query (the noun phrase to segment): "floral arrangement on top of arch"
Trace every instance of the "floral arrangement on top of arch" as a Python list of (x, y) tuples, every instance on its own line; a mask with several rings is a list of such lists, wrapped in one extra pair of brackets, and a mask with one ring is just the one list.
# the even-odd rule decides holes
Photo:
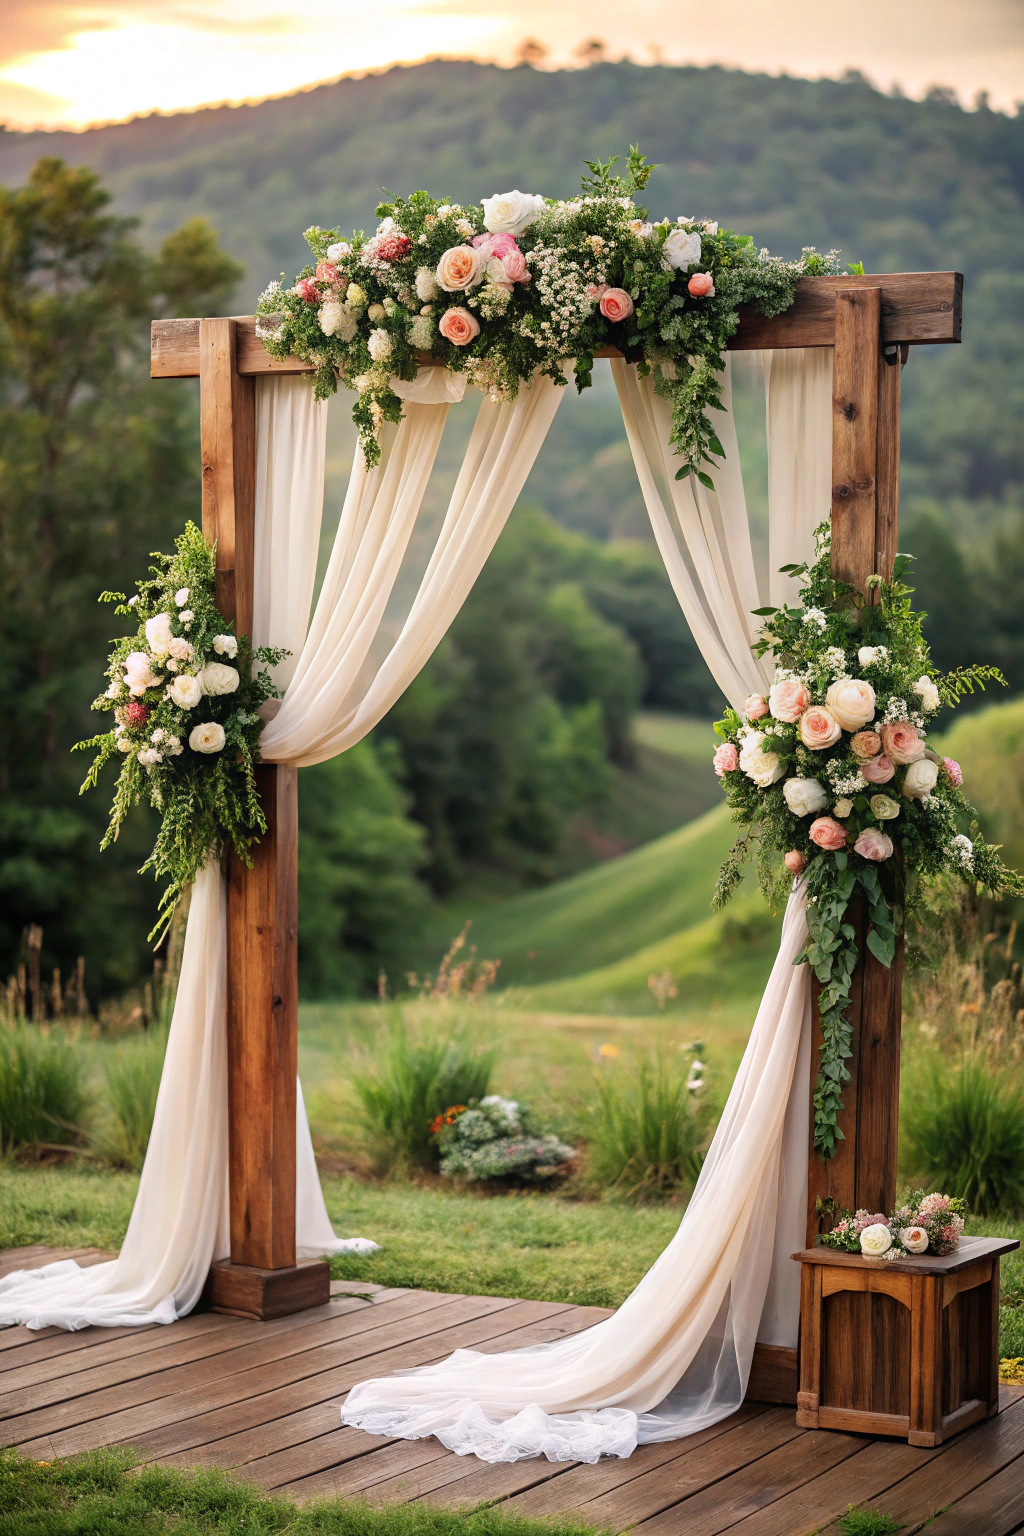
[(595, 352), (613, 346), (655, 378), (658, 392), (672, 403), (672, 444), (683, 461), (676, 478), (694, 472), (710, 487), (706, 465), (723, 454), (708, 412), (721, 407), (722, 353), (739, 323), (738, 305), (751, 302), (768, 317), (790, 306), (799, 276), (839, 273), (836, 251), (823, 256), (809, 246), (798, 261), (785, 262), (714, 222), (681, 216), (653, 223), (635, 199), (655, 169), (634, 146), (625, 177), (613, 172), (619, 158), (587, 163), (580, 197), (560, 201), (514, 191), (485, 198), (478, 208), (438, 200), (422, 191), (380, 203), (376, 212), (382, 221), (371, 237), (312, 227), (304, 235), (316, 259), (289, 288), (272, 281), (257, 303), (257, 334), (272, 355), (311, 363), (317, 399), (335, 393), (339, 379), (359, 393), (353, 411), (367, 467), (379, 462), (381, 424), (400, 420), (403, 406), (391, 380), (412, 380), (426, 352), (496, 399), (512, 398), (538, 370), (564, 385), (563, 360), (573, 358), (577, 389), (590, 386)]
[(995, 667), (971, 666), (942, 676), (931, 667), (920, 616), (911, 609), (912, 588), (902, 580), (911, 557), (897, 555), (891, 582), (872, 575), (866, 596), (832, 575), (827, 521), (816, 530), (816, 560), (782, 568), (804, 584), (798, 605), (755, 610), (765, 620), (753, 650), (775, 660), (775, 680), (766, 696), (750, 695), (741, 712), (730, 709), (714, 728), (722, 740), (713, 759), (735, 819), (745, 827), (721, 869), (714, 905), (721, 907), (741, 881), (743, 861), (756, 849), (761, 888), (774, 903), (796, 876), (807, 881), (809, 942), (804, 955), (822, 986), (818, 1004), (822, 1039), (814, 1100), (814, 1145), (825, 1159), (835, 1154), (852, 1031), (846, 1015), (859, 948), (847, 907), (859, 888), (866, 904), (868, 949), (885, 967), (891, 964), (905, 912), (924, 879), (949, 873), (996, 894), (1024, 895), (1024, 878), (1006, 866), (977, 828), (977, 814), (964, 794), (961, 767), (928, 746), (928, 730), (938, 710), (989, 682), (1006, 683)]

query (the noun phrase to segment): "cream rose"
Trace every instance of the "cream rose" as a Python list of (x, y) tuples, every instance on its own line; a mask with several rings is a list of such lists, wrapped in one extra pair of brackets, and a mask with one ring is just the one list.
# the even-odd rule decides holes
[(897, 721), (882, 726), (880, 732), (883, 751), (894, 765), (904, 766), (923, 757), (926, 749), (924, 741), (920, 738), (916, 727), (908, 721)]
[(924, 799), (931, 794), (937, 783), (939, 771), (938, 765), (925, 757), (908, 764), (901, 791), (905, 797), (913, 799)]
[(914, 686), (914, 690), (921, 700), (923, 710), (927, 713), (932, 713), (938, 710), (941, 704), (941, 699), (938, 688), (930, 677), (923, 675), (918, 680)]
[(439, 323), (438, 330), (443, 337), (456, 346), (467, 346), (480, 332), (480, 324), (474, 315), (464, 308), (458, 307), (446, 310)]
[(174, 704), (183, 709), (190, 709), (199, 703), (202, 696), (202, 687), (197, 677), (185, 674), (174, 678), (166, 691)]
[(881, 1257), (892, 1247), (892, 1236), (888, 1226), (882, 1223), (875, 1223), (864, 1228), (860, 1235), (860, 1244), (862, 1253), (869, 1257)]
[(899, 1233), (900, 1242), (908, 1253), (917, 1254), (925, 1252), (928, 1247), (928, 1235), (924, 1228), (915, 1225), (901, 1229)]
[(211, 662), (197, 675), (203, 694), (210, 696), (218, 696), (236, 691), (240, 681), (237, 669), (223, 663)]
[(238, 650), (238, 644), (236, 636), (228, 634), (213, 636), (212, 646), (216, 653), (231, 658), (236, 658)]
[(869, 683), (861, 679), (843, 678), (831, 684), (826, 693), (826, 704), (843, 729), (856, 733), (874, 719), (876, 704), (875, 691)]
[(151, 658), (146, 652), (133, 652), (126, 657), (123, 663), (127, 687), (133, 696), (141, 696), (147, 689), (158, 685), (161, 679), (152, 672)]
[(176, 591), (175, 596), (175, 603), (180, 608), (185, 606), (189, 600), (190, 592), (190, 588), (181, 588)]
[(192, 645), (182, 637), (176, 636), (171, 639), (168, 649), (171, 656), (178, 661), (189, 661), (193, 658), (194, 652)]
[(747, 733), (742, 742), (739, 759), (739, 768), (761, 788), (767, 788), (784, 775), (785, 767), (776, 753), (762, 751), (762, 746), (766, 738), (764, 732), (752, 731)]
[(894, 819), (900, 815), (900, 807), (897, 801), (886, 795), (876, 794), (871, 797), (869, 802), (871, 810), (877, 819), (881, 821)]
[(841, 726), (827, 706), (810, 706), (800, 718), (799, 731), (801, 740), (805, 746), (813, 750), (823, 750), (835, 744), (841, 737)]
[(805, 683), (799, 679), (793, 678), (774, 683), (769, 690), (768, 703), (770, 712), (774, 718), (786, 723), (795, 723), (811, 703), (811, 695)]
[(793, 814), (802, 817), (815, 814), (826, 807), (828, 797), (824, 788), (817, 780), (804, 778), (789, 778), (783, 786), (783, 793), (788, 807)]
[(145, 632), (147, 641), (154, 655), (162, 655), (168, 653), (172, 636), (171, 623), (171, 616), (165, 613), (160, 613), (145, 622)]
[(544, 210), (545, 204), (543, 197), (514, 190), (510, 192), (482, 199), (483, 217), (485, 228), (492, 233), (520, 234), (533, 224)]
[(863, 646), (858, 651), (858, 661), (860, 665), (865, 667), (879, 664), (885, 661), (888, 655), (888, 649), (883, 646)]
[(447, 292), (465, 291), (481, 282), (485, 271), (487, 257), (483, 251), (466, 245), (451, 248), (442, 255), (437, 268), (436, 277), (440, 288)]
[(679, 270), (701, 263), (701, 238), (695, 231), (687, 231), (677, 227), (670, 232), (662, 247), (662, 254), (674, 269)]
[(221, 751), (225, 744), (225, 732), (223, 726), (216, 722), (208, 722), (197, 725), (189, 734), (189, 745), (192, 750), (200, 753), (211, 754)]

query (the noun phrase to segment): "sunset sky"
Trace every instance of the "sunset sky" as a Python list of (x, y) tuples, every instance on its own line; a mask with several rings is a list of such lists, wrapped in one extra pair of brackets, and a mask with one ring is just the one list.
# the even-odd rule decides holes
[(135, 115), (280, 94), (339, 75), (440, 54), (510, 63), (522, 38), (537, 38), (549, 51), (549, 64), (569, 63), (582, 40), (596, 36), (607, 43), (610, 57), (630, 56), (639, 62), (717, 62), (748, 69), (816, 76), (858, 68), (885, 90), (895, 83), (917, 97), (934, 82), (952, 86), (967, 106), (983, 88), (996, 106), (1009, 110), (1024, 93), (1024, 6), (1017, 0), (865, 0), (854, 7), (818, 7), (801, 0), (561, 0), (360, 0), (307, 0), (293, 6), (274, 0), (2, 0), (0, 36), (0, 120), (13, 127), (83, 125)]

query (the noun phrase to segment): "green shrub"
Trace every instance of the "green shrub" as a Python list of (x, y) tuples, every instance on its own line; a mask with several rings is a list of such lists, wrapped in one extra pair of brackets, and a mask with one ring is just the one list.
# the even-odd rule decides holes
[(432, 1123), (450, 1107), (477, 1101), (487, 1095), (498, 1052), (475, 1045), (458, 1025), (445, 1029), (440, 1023), (411, 1032), (400, 1012), (395, 1010), (370, 1070), (353, 1076), (353, 1088), (361, 1107), (363, 1123), (371, 1149), (382, 1167), (436, 1167), (439, 1155), (432, 1135)]
[(5, 1154), (25, 1146), (72, 1146), (81, 1141), (89, 1104), (82, 1059), (76, 1040), (66, 1034), (43, 1030), (40, 1026), (24, 1025), (9, 1029), (0, 1029), (0, 1148)]
[(971, 1211), (981, 1216), (998, 1211), (1010, 1213), (1024, 1209), (1024, 1088), (1018, 1080), (975, 1056), (956, 1062), (929, 1061), (908, 1093), (903, 1118), (905, 1152), (908, 1163), (931, 1187), (965, 1199)]
[(553, 1134), (535, 1128), (526, 1105), (490, 1094), (474, 1107), (445, 1115), (443, 1125), (436, 1125), (435, 1139), (440, 1155), (441, 1174), (476, 1181), (512, 1178), (532, 1182), (550, 1181), (567, 1172), (574, 1158), (574, 1149)]
[(161, 1029), (136, 1037), (117, 1048), (115, 1058), (105, 1066), (106, 1090), (105, 1112), (93, 1140), (94, 1149), (115, 1166), (137, 1171), (142, 1168), (152, 1127), (167, 1041), (167, 1032)]
[(889, 1536), (902, 1528), (890, 1515), (871, 1510), (859, 1509), (851, 1505), (845, 1514), (836, 1521), (837, 1528), (847, 1536)]
[(639, 1057), (632, 1072), (620, 1080), (614, 1068), (596, 1079), (598, 1099), (592, 1125), (589, 1164), (591, 1176), (602, 1186), (631, 1195), (666, 1195), (693, 1185), (702, 1165), (712, 1117), (702, 1085), (694, 1081), (695, 1062), (687, 1074), (689, 1059), (675, 1060), (662, 1053), (651, 1058)]

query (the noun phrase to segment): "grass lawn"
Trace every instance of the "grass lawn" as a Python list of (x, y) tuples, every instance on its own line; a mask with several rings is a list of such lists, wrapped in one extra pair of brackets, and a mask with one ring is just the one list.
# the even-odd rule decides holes
[(540, 1521), (514, 1517), (490, 1508), (461, 1514), (416, 1503), (377, 1508), (353, 1501), (324, 1500), (300, 1509), (289, 1498), (264, 1494), (215, 1471), (188, 1473), (152, 1466), (133, 1471), (130, 1457), (116, 1451), (95, 1452), (65, 1461), (43, 1462), (22, 1459), (13, 1450), (0, 1451), (0, 1536), (172, 1536), (332, 1536), (587, 1536), (595, 1530), (571, 1519)]

